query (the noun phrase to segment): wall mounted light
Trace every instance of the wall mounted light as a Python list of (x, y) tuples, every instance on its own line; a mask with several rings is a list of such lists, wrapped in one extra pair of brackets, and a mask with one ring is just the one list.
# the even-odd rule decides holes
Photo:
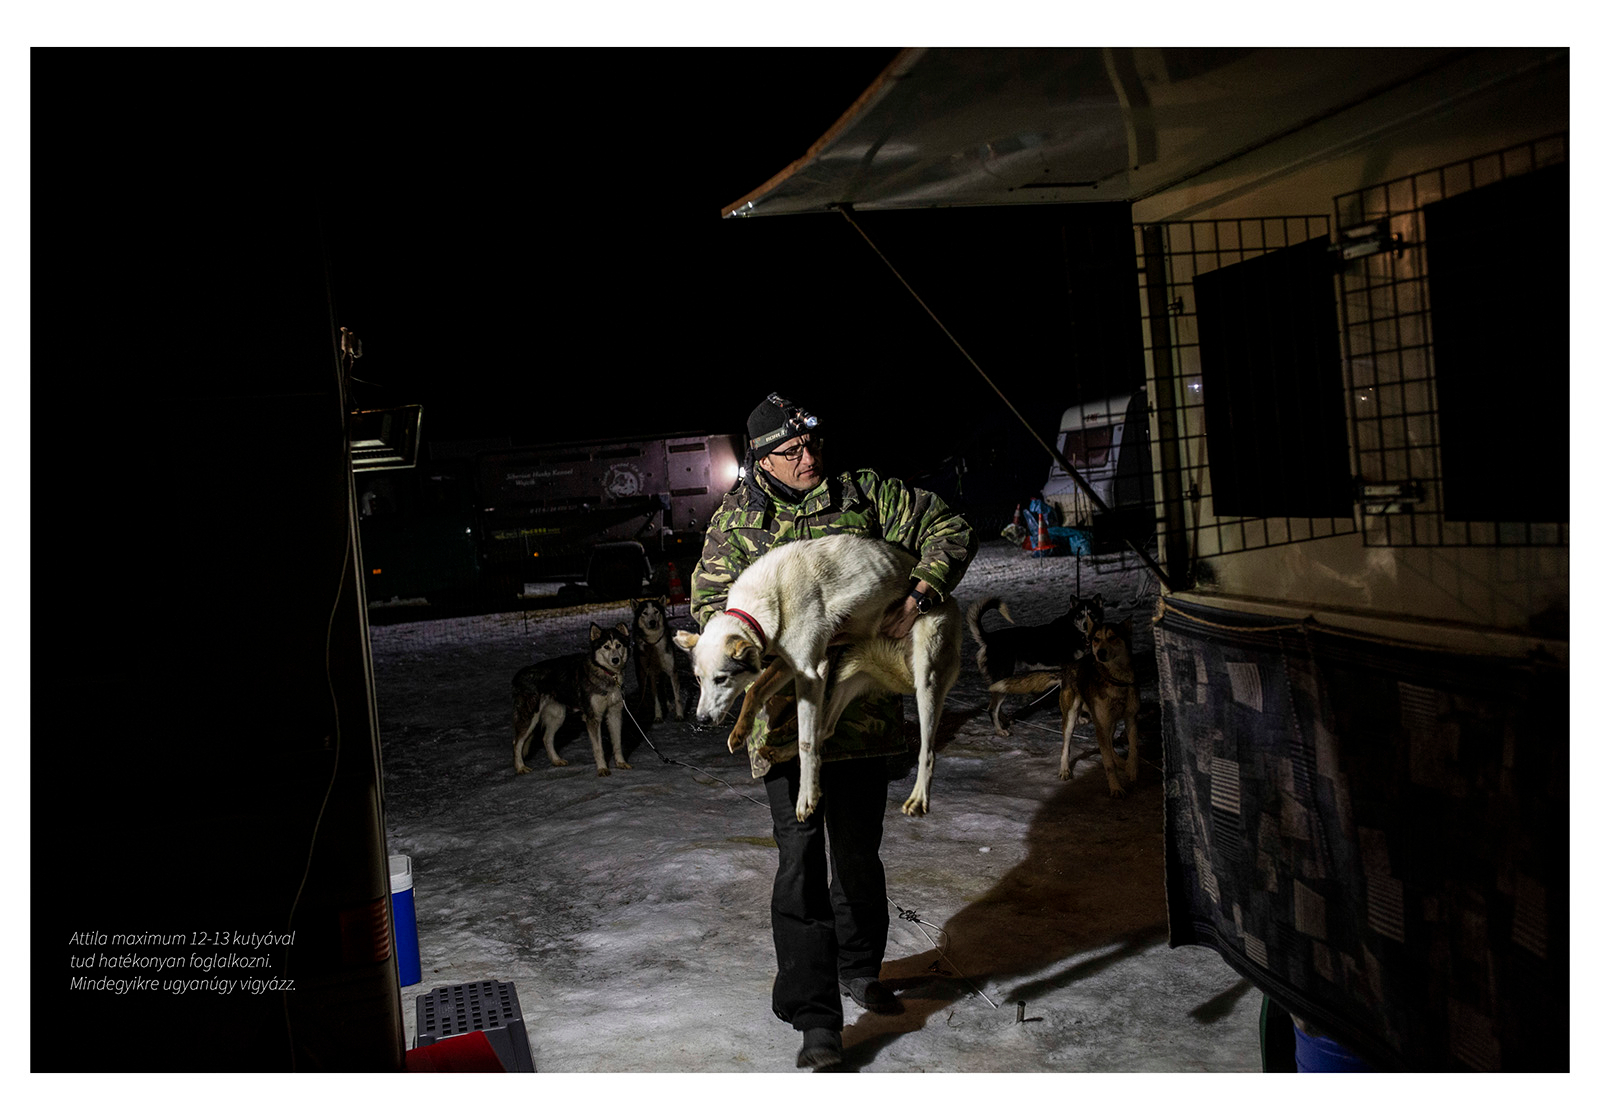
[(1392, 251), (1397, 254), (1404, 249), (1403, 237), (1390, 233), (1388, 217), (1382, 217), (1371, 222), (1337, 231), (1337, 239), (1330, 244), (1330, 252), (1343, 262), (1349, 262), (1384, 252)]

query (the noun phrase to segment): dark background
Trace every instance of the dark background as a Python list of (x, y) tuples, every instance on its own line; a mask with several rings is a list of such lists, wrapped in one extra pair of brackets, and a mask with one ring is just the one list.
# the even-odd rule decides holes
[[(34, 51), (33, 56), (34, 325), (55, 359), (35, 369), (36, 414), (79, 443), (130, 438), (121, 407), (170, 395), (217, 400), (213, 430), (195, 433), (190, 462), (213, 470), (262, 469), (293, 446), (229, 447), (229, 405), (292, 391), (243, 311), (264, 292), (302, 281), (312, 255), (329, 333), (346, 326), (363, 342), (351, 385), (353, 406), (423, 405), (423, 446), (487, 439), (532, 443), (697, 431), (742, 433), (747, 412), (770, 390), (793, 398), (825, 419), (831, 466), (862, 465), (925, 483), (982, 515), (1004, 516), (1042, 484), (1050, 458), (855, 229), (836, 213), (723, 220), (720, 212), (801, 157), (899, 53), (885, 49), (750, 48)], [(1045, 438), (1053, 439), (1063, 407), (1143, 382), (1128, 206), (1107, 205), (859, 213), (862, 225), (965, 348)], [(55, 462), (50, 483), (95, 490), (102, 459)], [(970, 472), (957, 493), (952, 462)]]
[[(75, 407), (189, 380), (203, 394), (271, 392), (276, 372), (251, 361), (251, 340), (225, 332), (231, 294), (289, 264), (281, 256), (312, 243), (325, 255), (329, 317), (361, 338), (353, 405), (422, 404), (424, 445), (492, 437), (527, 443), (698, 430), (739, 433), (753, 404), (773, 389), (802, 402), (829, 424), (834, 465), (858, 464), (909, 477), (933, 471), (958, 451), (1017, 475), (1000, 489), (1042, 484), (1049, 458), (854, 229), (833, 213), (730, 220), (719, 212), (802, 156), (893, 59), (898, 49), (629, 49), (34, 52), (35, 317), (73, 337), (75, 377), (41, 387), (65, 389)], [(1126, 205), (862, 213), (859, 220), (976, 360), (1049, 439), (1062, 408), (1113, 383), (1139, 382), (1135, 285)], [(317, 225), (303, 245), (259, 236), (293, 214)]]
[[(772, 389), (803, 403), (828, 423), (837, 457), (906, 476), (933, 470), (965, 444), (980, 458), (1022, 459), (1021, 474), (1042, 480), (1048, 458), (857, 232), (837, 214), (727, 220), (719, 212), (802, 156), (893, 59), (896, 50), (717, 50), (490, 52), (465, 69), (452, 54), (439, 81), (420, 81), (416, 68), (442, 65), (432, 56), (364, 55), (329, 78), (339, 135), (354, 154), (341, 168), (329, 220), (339, 318), (364, 340), (357, 404), (423, 403), (428, 442), (495, 436), (530, 442), (694, 430), (741, 432), (750, 407)], [(1107, 304), (1135, 299), (1126, 207), (863, 213), (862, 224), (986, 371), (1050, 439), (1061, 409), (1109, 378), (1140, 380), (1136, 336), (1106, 337)]]

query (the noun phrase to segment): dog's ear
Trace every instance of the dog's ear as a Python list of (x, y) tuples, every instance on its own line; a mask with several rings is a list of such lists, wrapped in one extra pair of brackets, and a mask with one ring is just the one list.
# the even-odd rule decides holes
[(1088, 601), (1091, 603), (1097, 608), (1103, 609), (1103, 594), (1097, 593)]
[(673, 635), (673, 641), (679, 648), (691, 653), (699, 640), (700, 634), (682, 631), (676, 631)]
[(759, 669), (760, 657), (760, 650), (752, 643), (742, 637), (730, 636), (725, 647), (725, 653), (729, 658), (753, 669)]
[(1075, 610), (1084, 602), (1077, 594), (1070, 594), (1070, 609)]
[(603, 631), (602, 630), (597, 623), (591, 622), (590, 637), (590, 641), (592, 642), (597, 640)]
[(620, 633), (623, 638), (627, 638), (629, 636), (630, 632), (628, 623), (624, 622), (618, 624), (615, 629), (620, 632)]

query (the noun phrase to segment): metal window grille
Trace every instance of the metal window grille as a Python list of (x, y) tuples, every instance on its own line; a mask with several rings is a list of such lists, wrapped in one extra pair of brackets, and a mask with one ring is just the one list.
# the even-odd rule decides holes
[[(1181, 497), (1190, 537), (1185, 544), (1191, 563), (1214, 556), (1357, 532), (1353, 510), (1349, 518), (1224, 515), (1214, 509), (1205, 415), (1205, 379), (1200, 357), (1200, 322), (1196, 312), (1195, 277), (1330, 234), (1330, 218), (1321, 215), (1169, 223), (1137, 227), (1135, 234), (1149, 391), (1154, 414), (1151, 431), (1161, 498), (1168, 508)], [(1330, 281), (1330, 307), (1335, 295)]]
[[(1445, 470), (1436, 372), (1435, 327), (1428, 272), (1426, 206), (1567, 161), (1567, 136), (1560, 134), (1380, 184), (1335, 198), (1335, 215), (1341, 244), (1370, 228), (1389, 239), (1383, 250), (1351, 262), (1339, 275), (1352, 425), (1364, 542), (1369, 545), (1492, 546), (1568, 545), (1566, 522), (1447, 520), (1448, 488), (1455, 470)], [(1480, 449), (1483, 454), (1509, 457), (1517, 440), (1537, 439), (1535, 409), (1552, 407), (1565, 432), (1565, 400), (1556, 408), (1508, 391), (1505, 400), (1508, 434), (1504, 445)], [(1526, 236), (1541, 236), (1539, 215), (1529, 214)], [(1567, 370), (1543, 371), (1565, 386)], [(1565, 308), (1555, 328), (1566, 334)], [(1530, 477), (1525, 484), (1536, 487), (1550, 481)]]

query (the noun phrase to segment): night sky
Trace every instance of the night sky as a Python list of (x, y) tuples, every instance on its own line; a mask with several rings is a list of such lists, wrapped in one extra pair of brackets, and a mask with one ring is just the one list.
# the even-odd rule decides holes
[[(339, 316), (363, 341), (358, 404), (423, 403), (429, 441), (500, 437), (529, 442), (694, 430), (741, 431), (748, 411), (767, 391), (778, 390), (824, 416), (839, 457), (903, 475), (930, 470), (986, 426), (1001, 443), (1030, 442), (1000, 401), (844, 218), (827, 214), (726, 221), (719, 211), (800, 157), (896, 55), (888, 48), (849, 50), (732, 49), (546, 50), (473, 56), (362, 55), (332, 76), (330, 117), (353, 152), (331, 219)], [(1002, 214), (1002, 233), (958, 212), (863, 214), (862, 222), (991, 376), (1019, 391), (1048, 427), (1077, 393), (1069, 388), (1062, 238), (1036, 215)], [(1104, 222), (1078, 207), (1077, 225)]]
[[(57, 387), (131, 393), (168, 372), (126, 378), (124, 365), (198, 364), (237, 391), (272, 392), (272, 374), (245, 375), (262, 331), (236, 309), (273, 295), (271, 272), (290, 213), (315, 213), (333, 317), (363, 340), (353, 386), (356, 407), (422, 404), (424, 445), (489, 438), (531, 443), (689, 431), (741, 432), (750, 408), (773, 389), (806, 405), (828, 424), (832, 465), (866, 465), (909, 478), (936, 470), (955, 453), (1023, 455), (1023, 476), (1042, 480), (1049, 459), (855, 230), (833, 213), (725, 221), (719, 212), (802, 156), (895, 57), (897, 47), (844, 49), (714, 48), (44, 52), (34, 55), (36, 249), (35, 278), (65, 330), (100, 323), (74, 363), (81, 379)], [(859, 219), (974, 357), (1048, 436), (1065, 406), (1138, 376), (1136, 322), (1112, 332), (1104, 325), (1135, 299), (1125, 206), (862, 213)]]

